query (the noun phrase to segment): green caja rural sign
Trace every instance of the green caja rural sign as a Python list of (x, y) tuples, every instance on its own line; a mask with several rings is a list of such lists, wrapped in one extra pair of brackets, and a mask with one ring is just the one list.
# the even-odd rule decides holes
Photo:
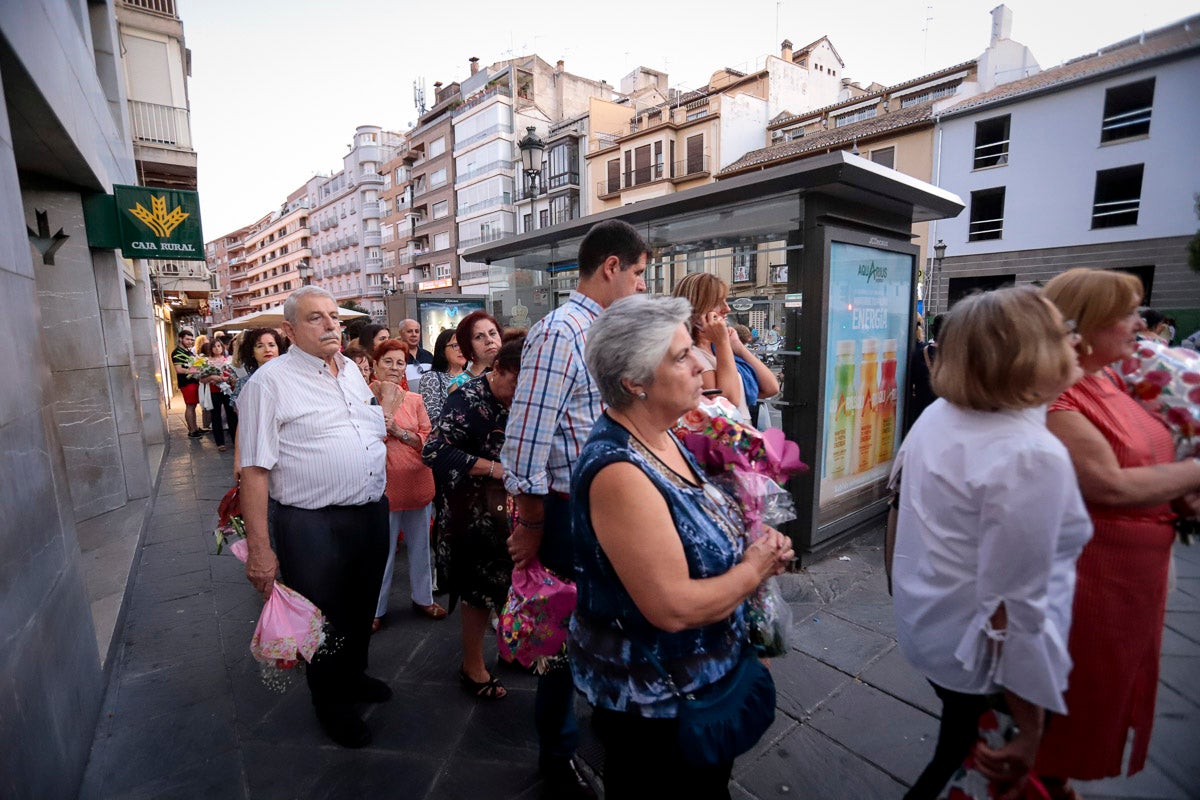
[(198, 194), (193, 191), (122, 185), (114, 185), (114, 195), (93, 195), (85, 198), (84, 207), (89, 246), (108, 249), (120, 249), (126, 258), (201, 260), (205, 258)]

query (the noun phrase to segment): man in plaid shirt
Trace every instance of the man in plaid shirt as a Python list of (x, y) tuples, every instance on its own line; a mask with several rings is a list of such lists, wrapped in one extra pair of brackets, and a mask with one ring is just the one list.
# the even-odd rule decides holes
[[(578, 253), (579, 283), (564, 304), (533, 325), (525, 342), (516, 392), (510, 409), (502, 455), (507, 490), (514, 495), (518, 519), (508, 543), (517, 569), (524, 567), (536, 555), (544, 566), (569, 581), (574, 570), (568, 496), (572, 469), (604, 405), (583, 358), (587, 330), (602, 310), (616, 300), (645, 290), (644, 277), (650, 248), (642, 237), (629, 223), (612, 219), (593, 226), (583, 240)], [(563, 657), (539, 678), (534, 714), (540, 743), (539, 767), (554, 797), (595, 797), (575, 767), (574, 756), (580, 737), (574, 713), (574, 686), (567, 661)]]

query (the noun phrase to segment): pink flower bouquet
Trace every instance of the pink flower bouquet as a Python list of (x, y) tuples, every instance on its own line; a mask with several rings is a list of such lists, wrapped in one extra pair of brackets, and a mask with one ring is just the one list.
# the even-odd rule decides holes
[[(724, 488), (737, 499), (745, 521), (747, 539), (752, 542), (764, 534), (763, 525), (777, 526), (796, 517), (791, 494), (782, 486), (790, 476), (808, 469), (800, 459), (798, 445), (786, 439), (782, 430), (775, 427), (762, 432), (738, 419), (736, 409), (722, 397), (683, 415), (674, 432), (697, 460), (711, 480)], [(762, 584), (749, 601), (751, 640), (763, 656), (786, 655), (792, 615), (773, 577)]]
[[(1174, 348), (1153, 340), (1140, 340), (1132, 356), (1119, 363), (1118, 370), (1130, 394), (1152, 413), (1160, 417), (1171, 432), (1174, 441), (1176, 461), (1200, 456), (1200, 352), (1180, 347)], [(1182, 541), (1187, 544), (1200, 533), (1200, 521), (1193, 519), (1178, 519), (1175, 525)]]
[(1120, 363), (1118, 369), (1131, 395), (1150, 411), (1159, 415), (1171, 430), (1176, 446), (1176, 460), (1200, 456), (1200, 353), (1183, 348), (1172, 348), (1161, 342), (1145, 340), (1139, 342), (1133, 355)]

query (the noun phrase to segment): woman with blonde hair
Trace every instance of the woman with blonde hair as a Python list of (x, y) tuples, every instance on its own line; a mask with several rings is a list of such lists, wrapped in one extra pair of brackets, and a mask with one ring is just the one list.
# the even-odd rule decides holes
[(748, 364), (758, 382), (760, 397), (766, 398), (778, 393), (779, 385), (773, 373), (746, 347), (726, 320), (730, 308), (726, 300), (728, 285), (711, 273), (691, 273), (678, 280), (673, 295), (688, 300), (692, 309), (689, 328), (692, 336), (695, 354), (704, 366), (702, 377), (704, 389), (720, 389), (722, 395), (738, 408), (746, 421), (753, 423), (746, 399), (745, 387), (735, 359), (740, 358)]
[[(892, 574), (898, 644), (908, 660), (933, 686), (943, 705), (935, 755), (906, 796), (906, 800), (934, 799), (973, 750), (978, 770), (990, 781), (994, 798), (1019, 798), (1039, 748), (1046, 710), (1059, 714), (1069, 711), (1063, 697), (1072, 663), (1066, 651), (1075, 581), (1075, 561), (1092, 531), (1066, 448), (1046, 429), (1046, 405), (1081, 377), (1073, 329), (1035, 287), (1023, 286), (970, 296), (958, 302), (945, 320), (931, 380), (939, 398), (917, 420), (896, 456), (891, 480), (900, 493)], [(997, 750), (976, 744), (980, 715), (992, 708), (1006, 709), (1018, 727), (1013, 739)]]
[(1036, 766), (1053, 798), (1078, 798), (1067, 779), (1092, 780), (1121, 774), (1127, 739), (1133, 734), (1127, 774), (1138, 773), (1145, 765), (1154, 714), (1175, 511), (1194, 515), (1200, 483), (1200, 462), (1192, 459), (1174, 463), (1174, 447), (1168, 428), (1128, 395), (1110, 364), (1132, 355), (1145, 325), (1138, 308), (1143, 296), (1141, 281), (1126, 273), (1076, 268), (1054, 277), (1044, 290), (1066, 318), (1074, 319), (1081, 337), (1080, 358), (1085, 376), (1051, 406), (1047, 426), (1069, 451), (1096, 533), (1080, 557), (1069, 650), (1075, 664), (1066, 696), (1070, 714), (1052, 719)]

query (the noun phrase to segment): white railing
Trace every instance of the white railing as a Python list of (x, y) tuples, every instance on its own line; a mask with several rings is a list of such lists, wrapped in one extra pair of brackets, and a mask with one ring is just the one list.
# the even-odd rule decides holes
[(134, 141), (144, 142), (159, 145), (165, 145), (188, 150), (192, 149), (190, 130), (189, 113), (187, 109), (129, 100), (130, 116)]

